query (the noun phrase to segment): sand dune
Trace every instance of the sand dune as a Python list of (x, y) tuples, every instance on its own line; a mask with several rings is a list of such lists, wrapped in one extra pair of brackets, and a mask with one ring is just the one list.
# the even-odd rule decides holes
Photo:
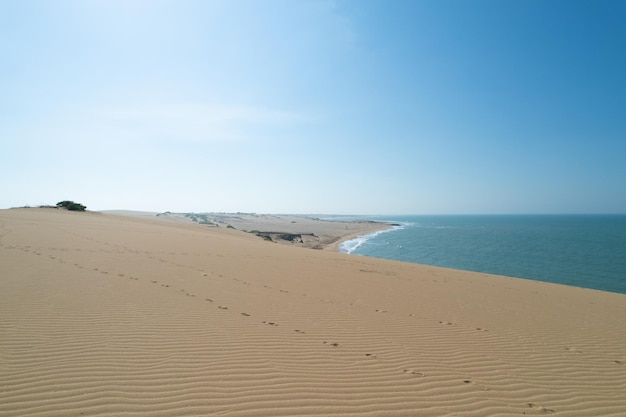
[(357, 221), (323, 220), (319, 218), (310, 216), (278, 215), (269, 215), (249, 213), (173, 213), (169, 212), (163, 213), (116, 210), (103, 211), (103, 213), (187, 223), (192, 223), (231, 228), (252, 233), (268, 241), (295, 246), (338, 251), (340, 242), (392, 227), (391, 223), (367, 221)]
[(626, 416), (626, 295), (617, 294), (502, 277), (353, 256), (275, 244), (236, 230), (95, 213), (75, 213), (51, 209), (0, 210), (0, 416), (513, 416), (517, 415)]

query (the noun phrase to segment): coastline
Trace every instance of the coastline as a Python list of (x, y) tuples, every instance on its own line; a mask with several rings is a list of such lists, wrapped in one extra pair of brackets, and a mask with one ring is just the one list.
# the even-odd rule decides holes
[(393, 230), (394, 225), (386, 222), (372, 222), (367, 224), (371, 226), (366, 228), (366, 230), (345, 234), (339, 234), (336, 241), (325, 246), (324, 249), (327, 250), (342, 253), (340, 249), (341, 245), (346, 242), (359, 238), (364, 238), (373, 234), (381, 232)]
[(392, 223), (379, 221), (355, 220), (346, 221), (338, 220), (324, 220), (314, 216), (270, 214), (242, 213), (157, 213), (116, 210), (102, 211), (102, 213), (116, 215), (155, 219), (190, 224), (194, 223), (209, 226), (231, 228), (253, 234), (267, 241), (286, 245), (339, 252), (339, 244), (349, 240), (393, 227)]
[[(626, 408), (623, 387), (626, 376), (626, 334), (622, 331), (626, 295), (526, 280), (338, 253), (330, 250), (302, 250), (292, 244), (276, 244), (240, 230), (158, 219), (40, 209), (0, 210), (0, 350), (3, 354), (0, 376), (0, 414), (34, 417), (57, 415), (146, 416), (227, 414), (235, 417), (258, 416), (465, 415), (480, 417), (547, 414), (620, 416)], [(287, 222), (296, 228), (298, 219)]]
[(399, 229), (402, 227), (400, 224), (388, 222), (379, 222), (388, 226), (388, 227), (372, 231), (366, 234), (361, 234), (346, 238), (341, 240), (337, 246), (336, 250), (340, 252), (340, 253), (351, 254), (363, 244), (369, 240), (383, 233), (391, 232)]

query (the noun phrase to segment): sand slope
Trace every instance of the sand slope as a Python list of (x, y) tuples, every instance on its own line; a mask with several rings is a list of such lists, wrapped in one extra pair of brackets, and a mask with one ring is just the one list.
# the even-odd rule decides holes
[(49, 209), (0, 210), (0, 416), (509, 416), (522, 415), (589, 416), (626, 416), (626, 296), (617, 294), (278, 245), (238, 231), (92, 213), (75, 213)]

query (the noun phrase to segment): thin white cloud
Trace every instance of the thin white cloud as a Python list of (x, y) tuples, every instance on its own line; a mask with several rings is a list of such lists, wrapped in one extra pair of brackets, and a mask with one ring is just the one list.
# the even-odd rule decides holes
[(198, 103), (177, 103), (173, 104), (154, 104), (97, 108), (91, 116), (96, 119), (97, 123), (124, 133), (127, 138), (133, 138), (138, 140), (155, 138), (205, 142), (220, 141), (239, 141), (254, 140), (254, 129), (280, 129), (312, 121), (311, 117), (294, 112), (249, 106), (232, 106)]
[(144, 104), (128, 104), (86, 105), (81, 108), (75, 105), (58, 108), (43, 107), (33, 114), (28, 124), (20, 123), (12, 127), (9, 141), (22, 146), (36, 146), (37, 143), (87, 147), (91, 144), (115, 143), (134, 144), (152, 143), (157, 141), (179, 143), (243, 142), (273, 140), (288, 132), (301, 130), (304, 125), (319, 122), (320, 116), (262, 107), (211, 104), (201, 103), (153, 103)]

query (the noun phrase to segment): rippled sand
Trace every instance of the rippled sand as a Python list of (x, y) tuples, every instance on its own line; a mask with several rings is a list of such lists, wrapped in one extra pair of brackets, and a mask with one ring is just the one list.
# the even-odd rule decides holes
[(50, 209), (0, 210), (0, 416), (502, 416), (554, 414), (560, 416), (626, 416), (626, 296), (525, 280), (339, 254), (272, 243), (236, 230), (95, 213), (76, 213)]

